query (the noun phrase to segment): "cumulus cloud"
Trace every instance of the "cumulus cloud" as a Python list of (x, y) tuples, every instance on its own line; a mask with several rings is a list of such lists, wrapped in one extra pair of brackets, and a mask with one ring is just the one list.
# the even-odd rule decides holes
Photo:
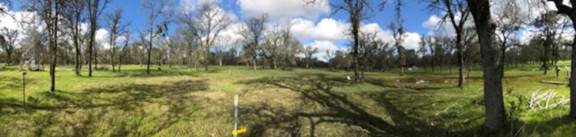
[[(20, 11), (16, 11), (12, 10), (0, 4), (0, 6), (3, 6), (4, 10), (7, 11), (3, 14), (0, 14), (0, 29), (6, 29), (11, 31), (15, 31), (19, 34), (18, 35), (15, 45), (17, 47), (21, 47), (21, 41), (26, 38), (26, 31), (33, 28), (37, 31), (43, 31), (44, 27), (43, 22), (41, 22), (37, 16), (36, 12)], [(36, 26), (37, 27), (32, 27), (32, 26)]]
[(304, 0), (237, 0), (237, 3), (240, 7), (243, 12), (251, 16), (267, 15), (273, 18), (287, 18), (296, 17), (315, 18), (322, 14), (330, 12), (329, 0), (316, 0), (316, 2), (311, 4)]
[(411, 32), (407, 32), (406, 34), (405, 32), (403, 46), (407, 49), (413, 49), (418, 50), (420, 46), (419, 46), (421, 42), (421, 35), (417, 33)]
[(244, 40), (244, 38), (241, 34), (244, 28), (245, 24), (242, 22), (237, 22), (239, 23), (234, 23), (229, 26), (225, 29), (220, 32), (219, 37), (220, 40), (216, 41), (218, 42), (217, 46), (224, 46), (224, 47), (236, 45), (240, 42)]
[(196, 10), (202, 6), (203, 5), (205, 5), (217, 3), (220, 1), (218, 0), (180, 0), (181, 10), (184, 12), (191, 12)]
[[(448, 18), (443, 19), (443, 15), (447, 13), (441, 13), (441, 15), (432, 15), (424, 22), (422, 24), (423, 27), (429, 29), (428, 35), (441, 35), (450, 37), (454, 37), (456, 36), (454, 27), (451, 23), (450, 19)], [(471, 15), (469, 15), (466, 22), (464, 23), (464, 27), (468, 28), (470, 27), (474, 27), (474, 23)], [(456, 22), (460, 21), (463, 15), (459, 12), (455, 14), (455, 18)]]
[(110, 35), (108, 30), (104, 29), (98, 29), (96, 32), (95, 37), (97, 47), (98, 46), (100, 46), (96, 48), (110, 49), (109, 39), (109, 35)]
[(438, 28), (439, 25), (442, 20), (441, 17), (440, 17), (436, 15), (433, 15), (429, 17), (428, 20), (427, 20), (421, 25), (424, 27), (428, 29), (433, 30), (437, 28)]
[(330, 18), (325, 18), (321, 20), (316, 24), (310, 20), (300, 18), (296, 18), (291, 21), (291, 32), (296, 36), (301, 39), (325, 40), (329, 40), (333, 41), (338, 40), (344, 40), (347, 38), (346, 31), (349, 27), (348, 23)]
[(310, 47), (318, 49), (318, 51), (317, 53), (313, 55), (313, 57), (321, 61), (328, 62), (329, 58), (330, 59), (328, 55), (327, 56), (327, 51), (333, 52), (336, 51), (343, 51), (347, 50), (344, 48), (340, 48), (335, 44), (331, 41), (321, 40), (319, 41), (315, 41), (311, 43), (303, 45), (305, 46), (303, 47)]
[[(349, 27), (349, 23), (333, 20), (335, 19), (326, 18), (328, 19), (323, 19), (316, 24), (311, 21), (304, 19), (296, 19), (292, 20), (292, 33), (301, 39), (312, 40), (312, 42), (303, 45), (305, 47), (311, 47), (319, 49), (317, 53), (313, 56), (321, 61), (325, 61), (329, 60), (329, 56), (326, 53), (326, 51), (346, 51), (348, 48), (336, 45), (337, 41), (349, 41), (352, 39), (347, 35), (347, 30)], [(377, 23), (368, 23), (361, 25), (360, 31), (368, 33), (375, 33), (377, 38), (381, 40), (386, 43), (394, 43), (393, 33), (390, 30), (384, 29)], [(414, 50), (418, 50), (421, 40), (421, 35), (417, 33), (413, 32), (405, 32), (402, 46), (407, 49)]]
[(380, 39), (382, 41), (386, 43), (394, 43), (393, 35), (391, 31), (389, 30), (385, 30), (381, 28), (379, 24), (375, 23), (368, 23), (370, 24), (365, 24), (361, 26), (360, 31), (367, 33), (376, 33), (376, 37)]
[[(371, 23), (369, 24), (365, 24), (359, 29), (363, 32), (374, 33), (376, 33), (376, 36), (381, 40), (386, 43), (395, 43), (395, 41), (393, 37), (393, 33), (389, 30), (385, 30), (380, 27), (379, 24), (375, 23)], [(403, 39), (402, 46), (407, 49), (412, 49), (416, 50), (420, 47), (419, 45), (421, 41), (421, 36), (419, 33), (411, 32), (407, 32), (403, 35)]]

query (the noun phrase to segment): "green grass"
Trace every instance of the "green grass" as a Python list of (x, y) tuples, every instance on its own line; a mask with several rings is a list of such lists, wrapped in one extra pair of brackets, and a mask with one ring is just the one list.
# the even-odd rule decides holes
[[(151, 75), (146, 75), (145, 67), (137, 65), (123, 66), (122, 72), (96, 71), (93, 77), (87, 77), (86, 71), (82, 71), (82, 76), (76, 76), (71, 66), (58, 67), (57, 72), (57, 92), (49, 93), (49, 76), (47, 71), (27, 73), (27, 105), (22, 104), (21, 72), (14, 65), (0, 69), (0, 132), (0, 136), (165, 136), (230, 136), (232, 128), (232, 101), (234, 93), (240, 95), (240, 109), (241, 125), (248, 128), (247, 136), (311, 136), (344, 137), (355, 136), (480, 136), (484, 110), (482, 98), (482, 73), (477, 70), (470, 72), (467, 84), (462, 89), (455, 87), (457, 76), (455, 67), (451, 72), (445, 68), (434, 72), (422, 69), (400, 77), (396, 70), (388, 72), (366, 72), (366, 81), (359, 83), (352, 83), (345, 79), (351, 72), (322, 69), (307, 69), (273, 70), (267, 69), (253, 70), (243, 66), (212, 66), (209, 72), (181, 66), (163, 67), (160, 72), (154, 67)], [(527, 101), (521, 102), (538, 89), (550, 90), (568, 98), (569, 90), (566, 85), (543, 83), (542, 80), (553, 81), (566, 81), (566, 75), (556, 78), (551, 70), (548, 75), (543, 75), (536, 64), (507, 69), (504, 84), (505, 92), (506, 106), (508, 110), (516, 110), (510, 128), (501, 136), (571, 136), (576, 128), (574, 121), (563, 117), (567, 114), (568, 106), (538, 111), (528, 109)], [(427, 82), (420, 84), (415, 83), (422, 80)], [(560, 62), (565, 65), (570, 63)]]

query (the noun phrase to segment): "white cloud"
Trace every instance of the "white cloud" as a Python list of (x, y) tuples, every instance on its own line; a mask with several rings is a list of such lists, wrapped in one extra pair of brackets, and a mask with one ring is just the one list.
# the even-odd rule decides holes
[(267, 15), (273, 18), (283, 18), (298, 17), (315, 18), (322, 14), (330, 12), (329, 0), (316, 0), (316, 3), (310, 4), (304, 0), (237, 0), (237, 3), (240, 7), (243, 12), (251, 16)]
[(376, 33), (376, 37), (383, 41), (383, 42), (388, 43), (394, 43), (393, 35), (391, 31), (389, 30), (385, 30), (381, 28), (379, 24), (375, 23), (368, 23), (370, 24), (365, 24), (361, 26), (360, 31), (367, 33)]
[[(520, 19), (531, 20), (536, 19), (539, 15), (548, 11), (555, 11), (557, 10), (553, 2), (549, 1), (535, 0), (516, 0), (512, 2), (515, 2), (517, 5), (518, 15)], [(493, 1), (492, 15), (496, 15), (498, 14), (505, 13), (502, 11), (509, 10), (507, 6), (506, 7), (506, 2), (510, 2), (506, 0), (495, 0), (497, 1)], [(565, 5), (566, 4), (570, 2), (568, 0), (564, 0)]]
[(184, 12), (191, 12), (196, 10), (202, 6), (203, 5), (205, 5), (217, 3), (220, 1), (218, 0), (180, 0), (181, 10)]
[(421, 40), (421, 35), (417, 33), (411, 32), (406, 32), (404, 36), (404, 41), (402, 45), (407, 49), (413, 49), (418, 50), (420, 46)]
[[(453, 26), (449, 18), (446, 18), (446, 20), (443, 20), (443, 16), (447, 13), (441, 13), (441, 15), (433, 15), (429, 17), (426, 21), (422, 23), (422, 26), (428, 29), (429, 29), (428, 35), (441, 35), (450, 37), (454, 37), (456, 36), (454, 27)], [(464, 28), (474, 27), (474, 23), (471, 15), (468, 15), (467, 20), (464, 24)], [(459, 12), (455, 14), (455, 18), (456, 22), (460, 21), (463, 15)]]
[(97, 48), (109, 49), (110, 48), (109, 39), (109, 35), (110, 35), (108, 30), (104, 29), (98, 29), (95, 35), (96, 45), (100, 47)]
[(291, 27), (291, 32), (296, 36), (301, 39), (325, 40), (332, 40), (330, 41), (339, 40), (344, 40), (347, 38), (346, 33), (349, 27), (348, 23), (330, 18), (325, 18), (321, 20), (316, 24), (309, 20), (300, 18), (296, 18), (291, 21), (292, 26)]
[[(389, 30), (384, 30), (376, 23), (369, 23), (371, 24), (366, 24), (362, 26), (360, 30), (363, 32), (376, 33), (377, 37), (381, 40), (386, 43), (394, 43), (395, 41), (392, 32)], [(417, 50), (420, 46), (419, 46), (421, 39), (421, 35), (417, 33), (413, 32), (406, 32), (403, 37), (404, 37), (402, 44), (403, 47), (407, 49), (413, 49)]]
[(337, 45), (330, 41), (322, 40), (320, 41), (315, 41), (311, 43), (304, 45), (304, 47), (310, 47), (318, 49), (318, 51), (317, 53), (313, 55), (313, 57), (321, 61), (328, 62), (329, 58), (330, 59), (328, 55), (327, 56), (327, 51), (332, 51), (330, 52), (337, 51), (344, 51), (347, 49), (343, 48), (339, 48)]
[(422, 26), (428, 29), (433, 30), (437, 28), (441, 21), (441, 18), (440, 17), (436, 15), (431, 15), (433, 16), (430, 16), (428, 20), (423, 23)]
[(239, 23), (234, 23), (229, 26), (225, 29), (220, 32), (219, 37), (220, 40), (216, 41), (218, 42), (217, 46), (229, 46), (238, 45), (236, 44), (244, 40), (244, 38), (241, 34), (244, 28), (245, 24), (241, 22), (237, 22)]
[[(26, 38), (26, 31), (30, 30), (31, 29), (36, 29), (36, 31), (40, 31), (40, 32), (44, 30), (44, 24), (37, 16), (36, 12), (20, 11), (14, 11), (4, 7), (6, 12), (4, 14), (0, 14), (0, 29), (7, 29), (11, 31), (17, 31), (18, 35), (15, 46), (18, 48), (22, 46), (21, 41)], [(36, 27), (31, 27), (33, 26), (38, 26)]]

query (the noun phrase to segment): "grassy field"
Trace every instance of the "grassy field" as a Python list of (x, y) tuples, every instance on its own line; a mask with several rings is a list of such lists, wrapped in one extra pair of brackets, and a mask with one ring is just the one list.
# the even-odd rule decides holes
[[(365, 83), (353, 83), (346, 80), (350, 72), (323, 69), (255, 70), (242, 66), (212, 67), (209, 72), (183, 67), (165, 67), (160, 71), (154, 69), (151, 76), (145, 75), (145, 66), (132, 65), (123, 67), (122, 72), (112, 72), (108, 70), (96, 71), (94, 77), (81, 76), (75, 76), (72, 67), (58, 67), (57, 72), (57, 92), (49, 93), (49, 72), (27, 72), (26, 104), (22, 104), (22, 73), (14, 66), (5, 67), (0, 70), (0, 136), (16, 137), (37, 136), (91, 136), (95, 137), (110, 136), (161, 136), (166, 137), (187, 136), (212, 137), (231, 136), (232, 127), (233, 95), (240, 94), (240, 115), (241, 127), (246, 127), (249, 131), (243, 136), (318, 136), (333, 137), (394, 136), (482, 136), (480, 131), (483, 120), (482, 82), (480, 70), (470, 71), (468, 83), (463, 89), (455, 87), (457, 77), (455, 67), (452, 74), (448, 69), (433, 72), (421, 69), (400, 77), (397, 72), (367, 72)], [(544, 76), (536, 65), (523, 65), (519, 67), (507, 69), (504, 82), (506, 105), (510, 118), (510, 128), (501, 136), (572, 136), (576, 130), (576, 122), (565, 117), (569, 106), (563, 105), (546, 109), (529, 108), (530, 97), (534, 94), (548, 91), (557, 95), (555, 100), (565, 99), (569, 96), (565, 72), (557, 79), (553, 73)]]

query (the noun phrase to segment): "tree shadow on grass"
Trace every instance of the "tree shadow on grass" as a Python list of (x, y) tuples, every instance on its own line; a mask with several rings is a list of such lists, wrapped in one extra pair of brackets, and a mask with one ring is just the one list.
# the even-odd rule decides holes
[[(146, 70), (147, 69), (124, 69), (120, 71), (113, 72), (113, 74), (111, 75), (100, 75), (96, 73), (91, 77), (105, 78), (126, 77), (138, 77), (136, 78), (145, 77), (150, 77), (171, 76), (198, 76), (198, 71), (190, 71), (190, 69), (170, 68), (171, 69), (161, 70), (152, 69), (149, 75)], [(216, 73), (221, 71), (219, 70), (213, 69), (215, 70), (213, 70), (208, 71), (211, 73)], [(85, 75), (81, 75), (81, 77), (87, 78), (91, 78), (89, 76)], [(103, 71), (112, 72), (111, 70), (101, 70)]]
[[(10, 128), (10, 125), (19, 125), (19, 123), (31, 123), (28, 128), (33, 129), (34, 136), (88, 136), (96, 134), (102, 136), (152, 136), (166, 129), (179, 122), (186, 121), (190, 121), (189, 117), (199, 109), (196, 105), (196, 99), (188, 93), (204, 90), (208, 88), (207, 83), (203, 80), (185, 80), (172, 83), (154, 84), (137, 84), (119, 85), (89, 89), (82, 92), (76, 92), (58, 91), (54, 93), (45, 92), (35, 97), (30, 97), (25, 107), (20, 100), (12, 99), (0, 99), (0, 121), (6, 124), (0, 127), (0, 136), (7, 136), (24, 133), (17, 128)], [(102, 125), (108, 125), (108, 128), (101, 128)]]
[(192, 76), (196, 76), (197, 74), (197, 72), (191, 71), (183, 71), (186, 69), (177, 69), (163, 70), (157, 71), (159, 70), (151, 70), (150, 74), (149, 75), (146, 71), (146, 69), (134, 69), (130, 70), (122, 70), (122, 71), (117, 73), (117, 76), (122, 77), (145, 77), (164, 76), (177, 76), (181, 75)]
[(574, 134), (574, 129), (576, 129), (576, 126), (575, 119), (571, 118), (567, 116), (561, 116), (559, 117), (555, 117), (547, 120), (539, 121), (526, 122), (519, 125), (518, 129), (516, 129), (514, 134), (517, 136), (569, 136)]
[(394, 105), (385, 98), (378, 98), (379, 105), (385, 108), (392, 121), (390, 121), (369, 112), (368, 109), (352, 101), (344, 94), (333, 90), (334, 84), (346, 82), (339, 79), (333, 82), (332, 78), (325, 78), (324, 75), (318, 75), (314, 78), (293, 77), (275, 78), (265, 78), (243, 82), (246, 84), (263, 84), (270, 85), (288, 90), (296, 93), (301, 96), (303, 102), (307, 102), (322, 107), (321, 111), (315, 111), (299, 110), (295, 112), (288, 112), (284, 110), (270, 107), (264, 104), (257, 106), (251, 106), (245, 110), (248, 113), (256, 114), (260, 118), (265, 120), (259, 124), (252, 125), (249, 136), (267, 136), (264, 132), (269, 128), (280, 128), (286, 135), (299, 136), (303, 125), (302, 119), (308, 120), (309, 130), (311, 136), (315, 136), (315, 127), (320, 124), (326, 124), (333, 123), (342, 124), (354, 127), (359, 127), (367, 132), (371, 136), (442, 136), (447, 134), (445, 129), (429, 125), (424, 121), (408, 115), (398, 110), (397, 106)]

